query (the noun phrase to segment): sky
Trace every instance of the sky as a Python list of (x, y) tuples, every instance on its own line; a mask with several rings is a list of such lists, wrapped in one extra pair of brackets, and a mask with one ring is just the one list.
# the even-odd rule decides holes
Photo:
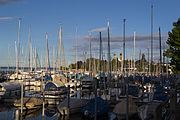
[[(107, 20), (109, 20), (110, 26), (110, 37), (112, 41), (111, 46), (111, 54), (115, 53), (119, 54), (122, 50), (123, 21), (123, 19), (126, 19), (126, 38), (127, 56), (132, 55), (132, 45), (134, 30), (136, 33), (136, 60), (138, 56), (140, 49), (142, 52), (147, 54), (147, 47), (150, 39), (151, 27), (151, 5), (153, 4), (154, 7), (153, 12), (153, 33), (155, 37), (154, 40), (154, 48), (156, 48), (154, 54), (158, 59), (158, 30), (161, 26), (162, 42), (164, 44), (168, 37), (168, 32), (173, 28), (172, 23), (177, 21), (179, 17), (180, 6), (179, 8), (180, 0), (0, 0), (0, 66), (7, 66), (8, 62), (11, 66), (15, 65), (16, 58), (15, 45), (15, 40), (17, 44), (18, 38), (18, 17), (21, 16), (21, 27), (20, 38), (21, 54), (23, 48), (23, 54), (20, 61), (25, 61), (22, 59), (27, 59), (28, 54), (28, 45), (27, 43), (28, 39), (29, 25), (31, 25), (31, 39), (33, 48), (37, 48), (40, 57), (41, 55), (44, 61), (46, 54), (46, 42), (45, 35), (47, 31), (48, 38), (51, 62), (53, 57), (53, 47), (57, 52), (58, 37), (59, 27), (61, 23), (62, 25), (63, 39), (65, 51), (66, 61), (69, 63), (74, 62), (75, 58), (75, 49), (74, 49), (76, 37), (78, 38), (78, 60), (82, 59), (83, 50), (88, 52), (88, 48), (89, 44), (88, 39), (89, 31), (96, 29), (103, 28), (107, 28)], [(96, 56), (98, 56), (97, 49), (98, 51), (99, 37), (99, 32), (94, 31), (96, 32), (92, 32), (92, 49), (96, 49)], [(102, 32), (104, 53), (108, 52), (107, 51), (107, 30)], [(9, 58), (8, 57), (8, 43), (10, 47)]]

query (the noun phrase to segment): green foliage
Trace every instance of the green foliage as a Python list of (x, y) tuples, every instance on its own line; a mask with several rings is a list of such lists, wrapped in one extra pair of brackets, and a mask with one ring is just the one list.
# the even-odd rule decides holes
[(171, 58), (171, 62), (172, 70), (175, 74), (179, 74), (180, 72), (180, 19), (179, 17), (178, 21), (173, 23), (174, 29), (173, 27), (172, 32), (168, 32), (169, 37), (166, 43), (169, 45), (169, 48), (164, 55), (170, 58)]

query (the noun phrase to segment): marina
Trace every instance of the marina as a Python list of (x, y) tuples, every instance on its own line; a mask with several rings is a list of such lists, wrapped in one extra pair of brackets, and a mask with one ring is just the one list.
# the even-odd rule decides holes
[[(156, 2), (151, 1), (151, 6), (148, 6), (150, 24), (149, 31), (142, 35), (139, 34), (138, 31), (142, 26), (129, 23), (130, 19), (128, 17), (120, 20), (122, 36), (116, 36), (120, 30), (115, 26), (112, 18), (107, 19), (103, 24), (89, 25), (85, 26), (83, 22), (81, 27), (76, 24), (73, 32), (68, 33), (66, 26), (72, 26), (64, 23), (58, 19), (55, 26), (58, 26), (53, 33), (43, 27), (33, 26), (37, 29), (31, 29), (31, 24), (25, 27), (27, 20), (24, 16), (14, 17), (0, 17), (0, 25), (2, 20), (10, 20), (15, 21), (18, 28), (16, 28), (17, 34), (17, 41), (9, 41), (7, 49), (7, 53), (1, 53), (3, 58), (0, 57), (0, 120), (91, 120), (180, 120), (180, 40), (180, 17), (173, 25), (172, 31), (169, 31), (167, 36), (161, 27), (156, 28), (156, 26), (162, 26), (161, 22), (154, 24), (158, 20), (153, 17), (159, 17), (157, 14)], [(10, 3), (0, 0), (0, 7)], [(81, 28), (83, 25), (89, 29), (87, 30)], [(68, 41), (68, 35), (73, 41)], [(38, 39), (39, 33), (41, 36), (41, 40)], [(68, 21), (74, 21), (71, 17)], [(44, 31), (42, 33), (36, 31), (38, 30)], [(47, 25), (51, 26), (50, 21)], [(138, 30), (134, 30), (132, 33), (132, 28)], [(77, 13), (84, 12), (82, 10)]]

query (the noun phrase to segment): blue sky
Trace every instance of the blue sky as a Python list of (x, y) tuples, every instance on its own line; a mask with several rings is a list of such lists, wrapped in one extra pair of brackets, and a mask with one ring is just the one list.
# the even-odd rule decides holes
[[(63, 33), (63, 37), (66, 54), (66, 59), (70, 60), (73, 59), (72, 54), (75, 54), (70, 50), (75, 42), (75, 27), (77, 23), (79, 46), (83, 46), (88, 45), (87, 40), (82, 39), (88, 35), (88, 31), (93, 29), (106, 27), (107, 20), (111, 21), (110, 22), (110, 27), (111, 37), (122, 36), (123, 31), (123, 18), (127, 18), (126, 27), (126, 36), (131, 36), (135, 30), (137, 35), (146, 35), (150, 34), (150, 13), (151, 4), (155, 5), (154, 6), (154, 34), (157, 34), (159, 26), (161, 27), (162, 34), (167, 36), (168, 31), (172, 30), (172, 23), (176, 21), (180, 16), (179, 12), (180, 10), (179, 6), (180, 2), (179, 0), (114, 0), (0, 0), (0, 43), (0, 66), (7, 65), (7, 50), (8, 42), (10, 45), (10, 54), (11, 64), (12, 66), (15, 62), (14, 41), (18, 39), (18, 16), (22, 17), (21, 28), (21, 47), (23, 46), (25, 52), (27, 47), (28, 33), (28, 27), (31, 23), (31, 28), (32, 42), (33, 46), (37, 48), (40, 54), (45, 54), (45, 34), (47, 31), (49, 40), (50, 52), (52, 58), (52, 50), (53, 46), (57, 49), (58, 39), (58, 35), (59, 25), (62, 24)], [(119, 54), (123, 48), (121, 48), (117, 51), (117, 49), (111, 52), (117, 52)], [(2, 20), (4, 17), (13, 17), (13, 19)], [(141, 41), (146, 45), (148, 41)], [(93, 33), (95, 35), (99, 33)], [(78, 54), (82, 54), (82, 50), (81, 52)], [(103, 34), (106, 35), (106, 32)], [(111, 47), (113, 48), (113, 44)], [(130, 46), (129, 49), (130, 52)]]

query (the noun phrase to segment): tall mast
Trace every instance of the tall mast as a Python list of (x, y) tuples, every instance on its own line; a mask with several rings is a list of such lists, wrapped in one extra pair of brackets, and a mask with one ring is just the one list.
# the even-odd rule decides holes
[(31, 25), (29, 25), (29, 68), (30, 70), (31, 62), (30, 64), (31, 53), (30, 55), (31, 51)]
[(169, 76), (168, 69), (168, 58), (167, 56), (166, 67), (167, 78), (168, 80), (168, 74)]
[(100, 71), (100, 81), (101, 79), (101, 55), (102, 43), (101, 32), (99, 32), (100, 38), (100, 49), (99, 53), (100, 51), (99, 56), (100, 64), (99, 67), (100, 65), (99, 71), (100, 69), (99, 73)]
[(135, 71), (135, 35), (136, 33), (134, 31), (134, 73)]
[(95, 48), (94, 50), (94, 60), (92, 61), (94, 61), (93, 65), (94, 63), (93, 67), (94, 66), (93, 70), (94, 74), (93, 76), (95, 77), (96, 72), (96, 68), (95, 57)]
[(10, 54), (9, 53), (10, 52), (9, 49), (9, 42), (8, 44), (8, 73), (9, 71), (9, 61), (10, 63), (9, 58)]
[(108, 82), (110, 82), (111, 78), (111, 62), (110, 49), (110, 40), (109, 27), (109, 20), (107, 21), (108, 29), (108, 63), (109, 61), (108, 66), (108, 70), (109, 68), (108, 73), (108, 78), (109, 76)]
[(123, 75), (125, 75), (125, 25), (126, 19), (123, 19)]
[[(161, 31), (159, 26), (159, 41), (160, 53), (160, 74), (162, 77), (162, 65), (161, 62), (162, 64), (162, 60), (161, 47)], [(160, 79), (161, 80), (161, 76)], [(163, 81), (159, 81), (161, 82)]]
[(143, 67), (143, 75), (144, 73), (143, 77), (145, 74), (145, 54), (143, 59), (143, 55), (142, 57), (143, 63), (142, 61)]
[[(124, 59), (123, 61), (123, 53), (121, 54), (122, 56), (120, 56), (121, 58), (121, 73), (125, 74), (123, 73), (124, 71), (123, 70), (124, 64), (123, 66), (124, 62), (123, 63)], [(122, 51), (123, 51), (123, 50), (122, 49)]]
[(16, 60), (16, 71), (17, 69), (17, 44), (15, 40), (15, 48)]
[(91, 60), (91, 32), (89, 32), (89, 67), (90, 77), (92, 76), (92, 72), (91, 63), (92, 65)]
[[(46, 32), (46, 47), (47, 47), (47, 56), (46, 59), (47, 59), (47, 62), (46, 62), (46, 71), (47, 71), (47, 67), (49, 67), (49, 71), (51, 72), (51, 70), (50, 70), (49, 48), (48, 48), (48, 36)], [(49, 66), (48, 66), (49, 65)]]
[(130, 72), (131, 64), (131, 60), (130, 62), (131, 58), (131, 54), (129, 54), (129, 59), (128, 72), (129, 76), (130, 74), (131, 70)]
[(139, 74), (141, 71), (141, 51), (140, 49), (139, 58)]
[(132, 59), (133, 61), (132, 56), (131, 54), (131, 56), (131, 73), (132, 71), (133, 66)]
[(163, 67), (162, 73), (164, 76), (164, 72), (165, 68), (164, 70), (165, 59), (164, 55), (165, 51), (165, 42), (163, 45), (163, 60), (162, 69)]
[(31, 70), (32, 72), (33, 64), (33, 51), (32, 44), (30, 44), (31, 52), (31, 61), (32, 59), (31, 64)]
[(55, 55), (55, 48), (53, 46), (53, 73), (55, 73), (55, 59), (54, 61), (55, 57), (54, 59)]
[(59, 48), (58, 46), (59, 58), (58, 62), (59, 64), (59, 72), (61, 69), (61, 42), (62, 38), (61, 33), (61, 25), (60, 23), (59, 36)]
[(23, 67), (23, 45), (22, 48), (20, 52), (20, 59), (21, 57), (20, 62), (21, 60), (20, 64), (21, 63), (20, 65), (21, 71)]
[(77, 61), (78, 63), (77, 50), (77, 45), (78, 37), (77, 24), (76, 27), (76, 75), (77, 73), (77, 68), (78, 64)]
[(84, 64), (85, 70), (86, 73), (86, 60), (87, 52), (85, 50), (85, 60), (84, 58), (85, 62)]
[(35, 47), (35, 73), (37, 69), (37, 49)]
[[(62, 36), (62, 26), (60, 24), (60, 34), (61, 38), (60, 36), (61, 40), (60, 39), (62, 47), (63, 53), (63, 58), (62, 65), (62, 69), (65, 67), (64, 71), (65, 70), (66, 72), (66, 66), (65, 59), (64, 48)], [(60, 48), (61, 48), (61, 47), (60, 46)], [(60, 51), (61, 51), (61, 50), (60, 49)]]
[(19, 64), (19, 60), (20, 48), (20, 26), (21, 18), (19, 16), (19, 28), (18, 41), (18, 51), (17, 64), (17, 69), (16, 67), (17, 74), (18, 76)]
[(153, 69), (152, 65), (153, 59), (153, 4), (151, 7), (151, 68), (150, 66), (151, 70), (151, 77), (152, 75)]
[(42, 61), (43, 57), (42, 59), (42, 53), (41, 55), (41, 70), (43, 67), (43, 61), (42, 63), (43, 59)]
[(85, 74), (85, 60), (84, 49), (83, 50), (83, 57), (82, 55), (83, 59), (82, 57), (83, 61), (82, 59), (83, 63), (83, 71)]

